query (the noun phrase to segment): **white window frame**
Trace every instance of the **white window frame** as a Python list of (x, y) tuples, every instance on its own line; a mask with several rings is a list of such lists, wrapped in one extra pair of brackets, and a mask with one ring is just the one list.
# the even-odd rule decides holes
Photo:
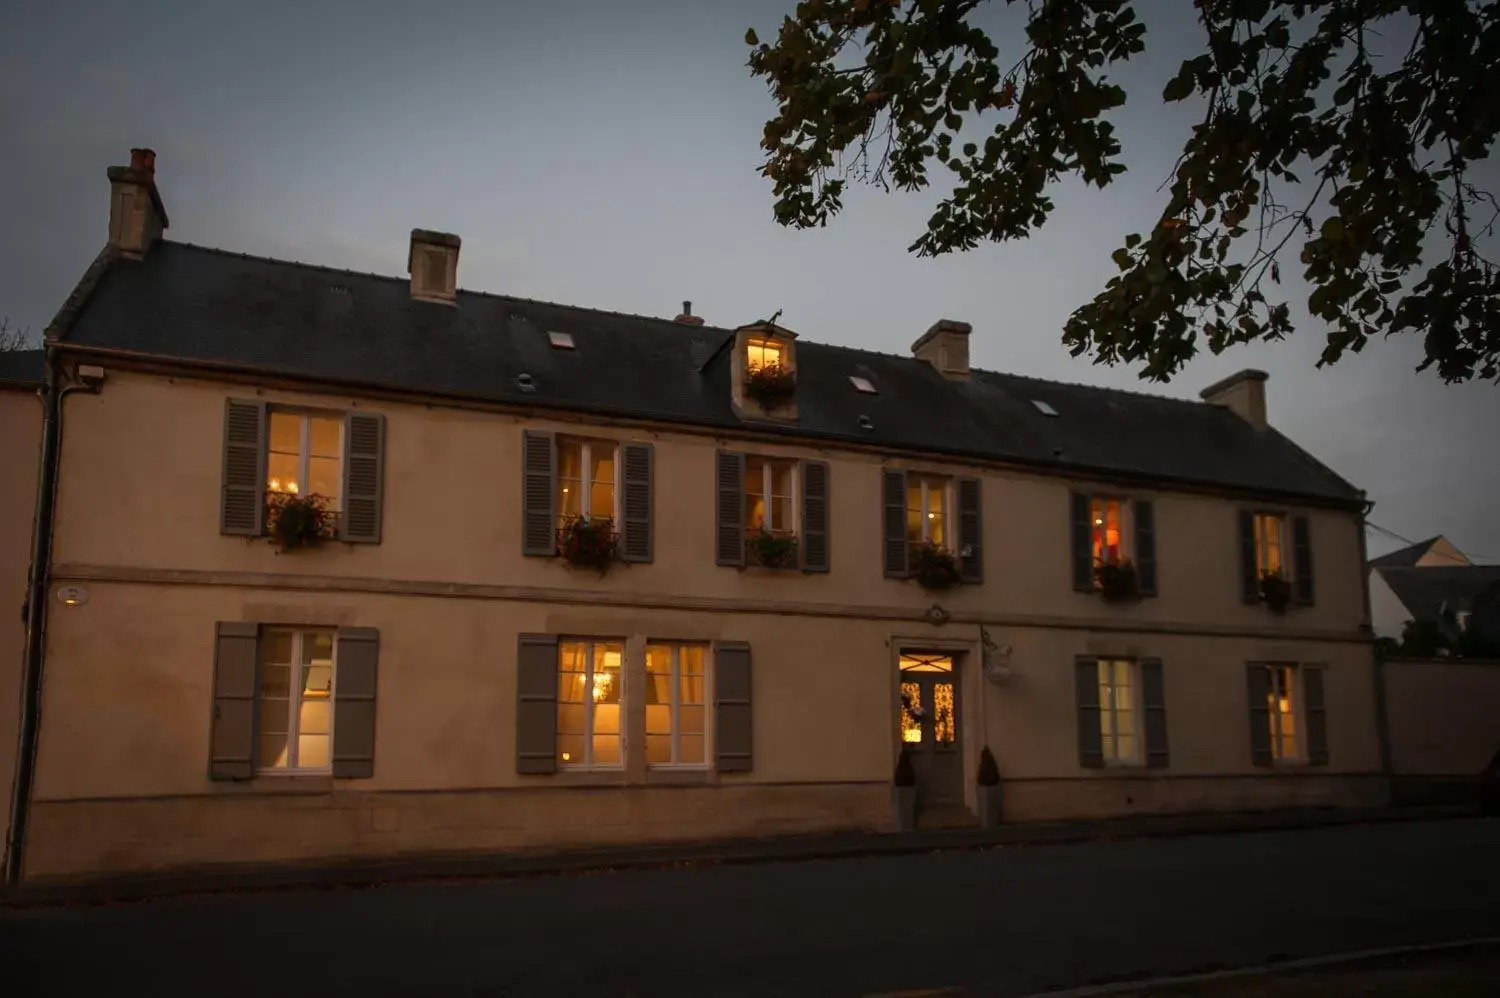
[[(1144, 732), (1139, 662), (1133, 658), (1102, 656), (1096, 659), (1096, 683), (1098, 678), (1100, 666), (1107, 663), (1109, 667), (1108, 684), (1109, 692), (1108, 703), (1103, 702), (1103, 690), (1100, 703), (1101, 721), (1101, 748), (1106, 766), (1130, 767), (1142, 765)], [(1130, 756), (1122, 756), (1119, 751), (1118, 701), (1117, 688), (1115, 681), (1114, 665), (1125, 662), (1130, 682), (1130, 694), (1129, 713), (1132, 719), (1132, 736), (1134, 748)], [(1103, 729), (1102, 717), (1109, 716), (1110, 728), (1107, 734)]]
[[(920, 507), (921, 543), (931, 543), (932, 512), (929, 500), (933, 492), (942, 493), (942, 512), (945, 538), (941, 546), (950, 551), (955, 551), (954, 537), (956, 522), (953, 503), (954, 493), (951, 479), (919, 474), (910, 474), (908, 480), (908, 492), (911, 480), (915, 479), (920, 488)], [(909, 512), (909, 496), (903, 496), (903, 507)]]
[(1276, 548), (1280, 567), (1276, 573), (1282, 579), (1291, 579), (1288, 539), (1288, 531), (1289, 519), (1284, 512), (1269, 510), (1253, 511), (1253, 537), (1255, 544), (1255, 563), (1257, 579), (1267, 574), (1268, 554), (1271, 547), (1268, 542), (1269, 532), (1261, 525), (1267, 521), (1276, 523)]
[[(772, 531), (774, 536), (789, 536), (801, 539), (801, 529), (799, 478), (799, 460), (791, 458), (765, 457), (758, 455), (748, 455), (746, 461), (761, 461), (761, 472), (762, 524), (752, 527), (747, 521), (746, 526), (747, 531), (760, 529), (765, 523), (766, 513), (770, 511), (773, 500), (772, 491), (775, 465), (786, 466), (791, 508), (791, 526), (784, 531)], [(747, 505), (752, 492), (746, 488), (745, 497)]]
[[(1272, 700), (1268, 705), (1272, 762), (1277, 765), (1299, 765), (1305, 761), (1307, 732), (1303, 708), (1302, 671), (1298, 663), (1276, 662), (1265, 665), (1269, 672), (1269, 694)], [(1294, 727), (1295, 751), (1289, 755), (1283, 754), (1282, 713), (1279, 708), (1279, 699), (1284, 693), (1290, 700), (1290, 713)], [(1286, 670), (1290, 687), (1284, 689), (1280, 681), (1282, 670)]]
[[(331, 512), (341, 511), (343, 499), (343, 471), (346, 449), (346, 421), (339, 413), (274, 407), (268, 410), (266, 426), (266, 458), (268, 467), (271, 453), (286, 454), (281, 451), (275, 451), (271, 444), (270, 433), (270, 420), (278, 415), (296, 417), (299, 423), (298, 484), (310, 487), (311, 434), (310, 430), (312, 418), (332, 419), (338, 422), (338, 453), (334, 456), (340, 463), (340, 484), (339, 495), (327, 507)], [(269, 467), (265, 487), (268, 493), (305, 496), (311, 494), (306, 488), (293, 492), (270, 488)]]
[[(581, 449), (579, 487), (581, 492), (580, 509), (580, 519), (587, 520), (593, 519), (587, 509), (591, 503), (593, 480), (591, 476), (593, 447), (605, 446), (613, 450), (612, 466), (613, 470), (613, 496), (610, 522), (616, 525), (620, 524), (621, 478), (621, 444), (616, 441), (571, 437), (563, 437), (558, 439), (558, 446), (579, 445)], [(564, 488), (562, 475), (558, 474), (558, 485), (559, 493), (555, 498), (558, 505), (559, 526), (563, 525), (561, 507), (561, 493)]]
[[(266, 638), (276, 634), (287, 634), (291, 636), (291, 663), (269, 662), (262, 658), (257, 663), (257, 678), (265, 664), (289, 665), (287, 744), (288, 762), (287, 766), (266, 766), (260, 758), (261, 740), (259, 725), (255, 725), (255, 744), (257, 772), (262, 775), (312, 775), (331, 774), (333, 749), (336, 723), (336, 692), (339, 644), (336, 634), (329, 629), (276, 627), (267, 629), (262, 635), (260, 646), (264, 648), (270, 647)], [(303, 767), (298, 765), (300, 710), (303, 688), (303, 642), (308, 636), (328, 634), (331, 638), (328, 741), (330, 765), (318, 767)], [(259, 684), (257, 680), (255, 708), (257, 718), (262, 708), (262, 701)]]
[[(710, 649), (704, 645), (692, 642), (650, 641), (647, 648), (668, 648), (670, 652), (670, 729), (671, 761), (663, 763), (647, 763), (649, 769), (706, 770), (711, 768), (712, 752), (712, 721), (710, 679)], [(700, 705), (704, 710), (703, 743), (703, 759), (699, 762), (680, 762), (680, 708), (681, 650), (690, 647), (701, 649), (704, 663), (702, 676), (703, 700)]]
[[(564, 672), (561, 668), (562, 647), (566, 644), (576, 644), (584, 646), (585, 677), (583, 699), (580, 703), (583, 707), (584, 729), (582, 734), (584, 759), (578, 762), (561, 760), (561, 750), (555, 740), (553, 749), (559, 768), (571, 771), (619, 771), (625, 768), (626, 741), (625, 737), (629, 704), (627, 648), (624, 638), (565, 638), (560, 639), (558, 647), (559, 673)], [(621, 686), (618, 706), (619, 710), (619, 761), (615, 763), (598, 763), (593, 760), (594, 748), (594, 716), (592, 699), (596, 672), (595, 651), (610, 645), (618, 646), (620, 653), (620, 668), (617, 674)], [(569, 704), (575, 701), (558, 701)]]
[[(1134, 543), (1133, 501), (1120, 496), (1103, 494), (1090, 495), (1090, 554), (1096, 568), (1108, 563), (1102, 557), (1102, 550), (1106, 547), (1104, 533), (1107, 527), (1107, 507), (1095, 513), (1094, 504), (1118, 503), (1120, 510), (1120, 562), (1134, 561)], [(1092, 552), (1097, 541), (1101, 554), (1096, 557)]]

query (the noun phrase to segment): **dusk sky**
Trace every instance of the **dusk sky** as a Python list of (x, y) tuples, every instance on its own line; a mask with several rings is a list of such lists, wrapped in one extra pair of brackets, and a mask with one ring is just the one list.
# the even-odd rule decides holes
[[(0, 237), (0, 313), (38, 336), (106, 238), (108, 165), (126, 162), (131, 146), (153, 147), (172, 240), (404, 277), (409, 230), (418, 226), (462, 235), (461, 287), (670, 318), (687, 298), (710, 323), (732, 327), (782, 311), (781, 323), (808, 339), (901, 354), (939, 316), (970, 321), (975, 367), (1192, 398), (1208, 383), (1247, 366), (1267, 370), (1271, 422), (1376, 500), (1372, 523), (1415, 540), (1441, 532), (1477, 560), (1500, 560), (1500, 385), (1445, 386), (1433, 373), (1413, 374), (1422, 352), (1417, 337), (1378, 341), (1326, 371), (1313, 368), (1324, 337), (1291, 284), (1295, 339), (1202, 356), (1165, 386), (1068, 356), (1060, 341), (1061, 324), (1116, 271), (1108, 256), (1126, 232), (1148, 229), (1162, 206), (1156, 191), (1181, 147), (1193, 106), (1162, 107), (1158, 94), (1194, 39), (1195, 26), (1151, 23), (1148, 53), (1116, 74), (1132, 98), (1117, 120), (1130, 173), (1103, 192), (1071, 181), (1053, 192), (1059, 208), (1039, 237), (929, 261), (906, 253), (940, 191), (900, 196), (860, 188), (828, 229), (797, 233), (774, 224), (769, 182), (758, 174), (760, 129), (775, 105), (745, 67), (745, 28), (769, 37), (795, 0), (415, 4), (407, 2), (82, 3), (9, 0), (0, 14), (0, 128), (7, 137), (7, 202)], [(1372, 555), (1400, 545), (1372, 530)], [(999, 5), (987, 14), (999, 29), (1014, 22)], [(1282, 271), (1298, 272), (1294, 246)], [(1016, 47), (1001, 34), (1002, 59)]]

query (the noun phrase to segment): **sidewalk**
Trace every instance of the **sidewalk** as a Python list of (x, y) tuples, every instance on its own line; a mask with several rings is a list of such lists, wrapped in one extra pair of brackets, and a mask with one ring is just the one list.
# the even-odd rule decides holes
[(1472, 817), (1478, 812), (1468, 807), (1413, 808), (1318, 809), (1132, 816), (1106, 820), (1015, 824), (988, 830), (976, 828), (920, 830), (907, 833), (844, 833), (814, 836), (790, 836), (549, 851), (444, 854), (293, 864), (237, 864), (115, 876), (80, 882), (27, 884), (0, 890), (0, 906), (29, 906), (128, 901), (179, 894), (370, 886), (404, 881), (534, 876), (671, 866), (778, 862), (1072, 843), (1103, 840), (1293, 830), (1377, 822)]

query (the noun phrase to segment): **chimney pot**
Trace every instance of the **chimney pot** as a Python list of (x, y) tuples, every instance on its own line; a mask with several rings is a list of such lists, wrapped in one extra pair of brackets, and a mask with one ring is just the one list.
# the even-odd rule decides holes
[(682, 313), (675, 317), (674, 321), (679, 323), (698, 326), (703, 325), (705, 321), (702, 317), (692, 314), (692, 304), (690, 300), (684, 300), (682, 304)]

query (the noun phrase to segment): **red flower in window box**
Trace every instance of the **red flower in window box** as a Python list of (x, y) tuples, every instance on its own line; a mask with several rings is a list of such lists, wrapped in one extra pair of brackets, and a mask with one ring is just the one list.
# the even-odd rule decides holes
[(1096, 583), (1100, 593), (1106, 601), (1126, 601), (1137, 598), (1139, 594), (1137, 573), (1132, 561), (1124, 560), (1104, 562), (1096, 566), (1095, 573)]
[(747, 370), (744, 381), (744, 392), (746, 396), (755, 401), (765, 410), (771, 410), (792, 398), (795, 393), (796, 381), (795, 373), (776, 362), (765, 364), (753, 369)]
[(596, 568), (603, 573), (616, 558), (618, 543), (618, 537), (611, 520), (577, 517), (570, 520), (559, 530), (558, 543), (558, 553), (572, 565)]
[(266, 524), (271, 540), (284, 551), (302, 547), (314, 547), (337, 536), (337, 514), (327, 508), (328, 500), (319, 494), (302, 495), (290, 493), (273, 492), (268, 494), (266, 502)]
[(1274, 612), (1281, 613), (1285, 611), (1291, 603), (1292, 595), (1292, 588), (1290, 582), (1278, 573), (1268, 573), (1262, 574), (1259, 584), (1260, 599)]

